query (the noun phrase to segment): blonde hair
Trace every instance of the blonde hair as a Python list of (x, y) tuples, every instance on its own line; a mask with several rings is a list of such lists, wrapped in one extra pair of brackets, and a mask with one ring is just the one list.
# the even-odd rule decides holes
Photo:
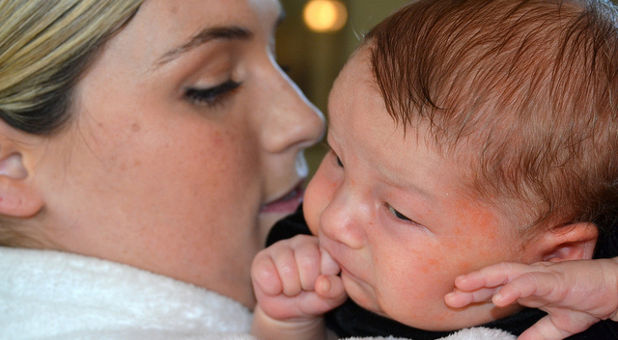
[[(69, 110), (72, 90), (78, 79), (87, 67), (89, 61), (106, 41), (111, 36), (134, 16), (143, 0), (0, 0), (0, 118), (6, 123), (14, 128), (31, 134), (50, 135), (64, 125), (70, 118)], [(0, 245), (30, 247), (37, 247), (37, 242), (21, 231), (21, 221), (2, 217), (0, 228)]]
[(71, 97), (71, 90), (81, 73), (86, 69), (88, 62), (98, 49), (114, 32), (131, 19), (144, 0), (0, 0), (0, 118), (12, 127), (32, 134), (51, 134), (69, 118), (67, 111)]

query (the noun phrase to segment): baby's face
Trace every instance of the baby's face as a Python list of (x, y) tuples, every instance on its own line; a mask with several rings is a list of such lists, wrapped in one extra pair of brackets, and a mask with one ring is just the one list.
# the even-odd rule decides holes
[(504, 315), (514, 310), (497, 310), (490, 304), (479, 304), (463, 310), (449, 309), (443, 302), (444, 295), (451, 290), (456, 276), (492, 263), (503, 261), (529, 261), (521, 236), (512, 222), (500, 215), (498, 210), (474, 201), (466, 192), (461, 164), (443, 158), (424, 142), (423, 136), (417, 136), (415, 128), (408, 129), (406, 136), (389, 116), (371, 72), (368, 49), (363, 47), (348, 63), (336, 81), (329, 102), (330, 125), (327, 139), (332, 149), (324, 159), (307, 189), (304, 206), (306, 219), (313, 233), (319, 236), (321, 246), (340, 264), (345, 288), (350, 297), (366, 309), (414, 327), (436, 330), (448, 330), (482, 323)]

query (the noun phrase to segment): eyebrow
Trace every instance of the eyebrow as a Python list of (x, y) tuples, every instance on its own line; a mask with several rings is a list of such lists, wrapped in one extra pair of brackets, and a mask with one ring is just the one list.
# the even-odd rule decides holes
[[(378, 162), (373, 166), (373, 170), (377, 172), (381, 177), (383, 182), (387, 183), (388, 185), (403, 189), (405, 191), (413, 191), (419, 194), (425, 198), (425, 200), (431, 201), (435, 201), (435, 195), (433, 195), (428, 191), (419, 186), (412, 182), (408, 181), (400, 176), (398, 171), (394, 171), (391, 169), (382, 165), (382, 163)], [(334, 137), (329, 133), (332, 126), (333, 125), (329, 125), (326, 137), (324, 141), (327, 147), (340, 157), (331, 146), (334, 141), (331, 141)]]
[(160, 57), (156, 63), (157, 67), (169, 62), (177, 58), (181, 55), (212, 40), (240, 40), (242, 41), (249, 40), (253, 37), (253, 33), (249, 30), (243, 27), (237, 26), (226, 26), (222, 27), (210, 27), (204, 29), (195, 35), (184, 44), (167, 52)]

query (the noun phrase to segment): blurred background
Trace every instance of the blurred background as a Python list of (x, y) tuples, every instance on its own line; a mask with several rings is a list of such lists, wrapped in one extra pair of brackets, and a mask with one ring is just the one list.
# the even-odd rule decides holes
[[(405, 4), (409, 0), (280, 0), (287, 16), (277, 31), (276, 42), (277, 60), (282, 67), (299, 86), (308, 98), (326, 115), (328, 94), (332, 83), (348, 57), (355, 49), (365, 33), (381, 20)], [(314, 173), (325, 151), (324, 145), (319, 144), (305, 152), (310, 168), (310, 176)]]

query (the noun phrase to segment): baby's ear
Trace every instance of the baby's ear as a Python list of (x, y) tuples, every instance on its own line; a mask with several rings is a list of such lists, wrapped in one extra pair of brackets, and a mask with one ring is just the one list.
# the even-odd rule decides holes
[(31, 177), (29, 170), (25, 165), (23, 158), (23, 152), (29, 152), (25, 150), (21, 150), (20, 144), (15, 142), (1, 132), (6, 132), (8, 128), (4, 122), (0, 122), (0, 215), (20, 218), (34, 216), (43, 206), (43, 202), (42, 197), (38, 194)]
[(593, 255), (595, 246), (598, 238), (598, 229), (595, 224), (587, 222), (578, 222), (565, 225), (556, 226), (542, 232), (536, 239), (533, 246), (541, 261), (557, 261), (587, 259), (591, 259)]

